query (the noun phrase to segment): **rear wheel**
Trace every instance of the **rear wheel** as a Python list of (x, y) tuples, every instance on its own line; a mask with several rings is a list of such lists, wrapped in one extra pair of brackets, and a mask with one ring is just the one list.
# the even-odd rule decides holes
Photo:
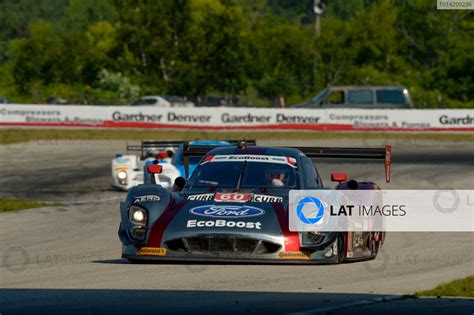
[(371, 250), (371, 259), (375, 259), (376, 258), (378, 253), (382, 246), (385, 238), (385, 232), (371, 232), (370, 235), (369, 243), (369, 247)]
[(347, 236), (346, 238), (346, 233), (338, 233), (337, 239), (337, 263), (340, 263), (344, 261), (346, 257), (346, 242)]

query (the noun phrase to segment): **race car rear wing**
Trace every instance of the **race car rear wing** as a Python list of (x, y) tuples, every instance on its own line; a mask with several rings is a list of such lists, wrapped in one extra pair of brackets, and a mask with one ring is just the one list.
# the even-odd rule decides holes
[[(127, 151), (136, 151), (141, 152), (141, 156), (144, 157), (147, 149), (163, 149), (171, 147), (176, 148), (182, 144), (189, 143), (189, 141), (180, 141), (176, 140), (166, 141), (142, 140), (140, 145), (127, 145)], [(233, 145), (237, 145), (239, 143), (243, 141), (243, 140), (221, 140), (228, 142)], [(255, 140), (245, 140), (248, 145), (255, 145)]]
[(391, 147), (392, 146), (388, 145), (382, 148), (358, 148), (324, 147), (295, 147), (293, 148), (298, 149), (310, 158), (324, 158), (347, 159), (377, 159), (384, 160), (386, 183), (390, 182), (391, 176)]
[[(140, 145), (127, 145), (127, 151), (139, 151), (143, 152), (147, 148), (160, 148), (173, 147), (177, 147), (182, 144), (190, 143), (190, 141), (179, 141), (175, 140), (167, 141), (142, 140)], [(237, 145), (243, 141), (248, 145), (255, 145), (255, 140), (221, 140), (227, 142), (233, 145)], [(208, 146), (213, 148), (217, 146)], [(198, 141), (200, 140), (195, 140)], [(206, 146), (201, 146), (204, 147)]]
[[(185, 170), (185, 175), (187, 179), (189, 175), (189, 157), (192, 156), (201, 157), (205, 155), (210, 151), (218, 147), (223, 147), (216, 145), (192, 145), (191, 146), (189, 142), (185, 142), (183, 148), (183, 162)], [(233, 145), (238, 146), (256, 146), (256, 140), (254, 139), (249, 140), (245, 139), (239, 140), (222, 140), (228, 142)]]
[[(346, 159), (371, 159), (384, 160), (386, 183), (390, 182), (391, 178), (391, 146), (389, 145), (382, 148), (355, 148), (333, 147), (292, 147), (298, 149), (310, 158), (323, 158)], [(204, 156), (211, 150), (218, 146), (188, 146), (186, 144), (183, 152), (186, 177), (188, 177), (189, 161), (189, 156)], [(248, 146), (255, 145), (255, 140), (245, 140), (240, 142), (240, 143)]]

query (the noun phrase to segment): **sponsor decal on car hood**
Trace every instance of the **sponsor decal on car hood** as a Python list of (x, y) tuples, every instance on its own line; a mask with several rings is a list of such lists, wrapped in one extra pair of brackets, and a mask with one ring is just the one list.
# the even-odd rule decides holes
[(191, 195), (187, 196), (187, 200), (196, 201), (209, 201), (213, 199), (214, 195), (213, 193), (209, 193), (205, 194), (199, 194)]
[(260, 222), (252, 222), (236, 221), (232, 221), (219, 219), (217, 220), (188, 220), (186, 226), (188, 228), (234, 228), (249, 229), (253, 229), (260, 230), (262, 223)]
[(283, 201), (283, 197), (277, 196), (266, 195), (254, 194), (251, 199), (252, 202), (259, 202), (278, 203), (282, 203)]
[(249, 201), (253, 194), (249, 193), (216, 193), (214, 199), (214, 201), (219, 202), (245, 202)]
[(199, 201), (209, 201), (213, 200), (216, 202), (235, 202), (239, 203), (252, 202), (279, 203), (283, 202), (283, 197), (277, 196), (259, 194), (247, 193), (206, 193), (202, 194), (188, 195), (186, 200)]
[(195, 215), (208, 217), (219, 218), (235, 218), (254, 217), (263, 215), (266, 212), (262, 209), (245, 205), (240, 206), (228, 205), (205, 205), (192, 208), (189, 211), (190, 213)]
[(145, 195), (141, 196), (138, 196), (134, 197), (134, 203), (144, 202), (145, 201), (160, 201), (161, 199), (161, 197), (157, 195)]

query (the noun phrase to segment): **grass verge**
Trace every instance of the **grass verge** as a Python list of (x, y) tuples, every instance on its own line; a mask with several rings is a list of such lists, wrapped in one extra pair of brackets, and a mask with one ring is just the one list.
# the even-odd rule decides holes
[(424, 291), (417, 292), (415, 295), (418, 297), (427, 296), (449, 296), (470, 297), (474, 297), (474, 276), (470, 276), (465, 278), (456, 280), (438, 285), (438, 286), (433, 289)]
[(92, 129), (46, 128), (6, 128), (0, 130), (0, 144), (7, 144), (41, 140), (45, 141), (66, 140), (137, 140), (144, 139), (167, 140), (216, 140), (239, 139), (279, 140), (298, 140), (351, 139), (383, 139), (415, 141), (466, 142), (464, 141), (474, 142), (474, 133), (426, 133), (422, 132), (414, 133), (365, 132), (348, 132), (294, 131), (253, 131), (231, 130), (208, 131), (204, 130), (184, 129), (168, 130), (170, 129)]
[(14, 199), (0, 198), (0, 212), (15, 211), (26, 209), (36, 208), (43, 207), (50, 205), (50, 204), (44, 202), (22, 199)]

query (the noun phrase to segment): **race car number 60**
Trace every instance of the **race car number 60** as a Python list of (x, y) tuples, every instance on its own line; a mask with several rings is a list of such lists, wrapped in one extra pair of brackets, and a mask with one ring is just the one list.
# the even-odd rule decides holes
[(251, 194), (233, 193), (217, 193), (215, 196), (215, 201), (220, 202), (245, 202), (249, 200), (251, 196)]

